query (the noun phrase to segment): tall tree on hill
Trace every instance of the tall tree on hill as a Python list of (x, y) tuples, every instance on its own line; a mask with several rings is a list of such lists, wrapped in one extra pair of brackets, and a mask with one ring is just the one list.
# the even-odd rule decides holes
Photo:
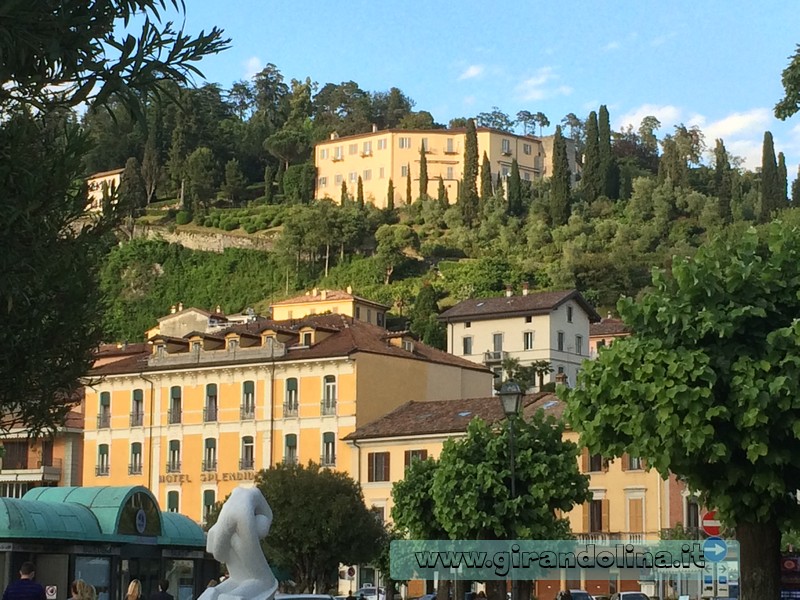
[(585, 122), (580, 119), (573, 113), (569, 113), (560, 121), (564, 128), (569, 127), (569, 138), (574, 142), (575, 151), (579, 154), (583, 153), (585, 146)]
[(765, 131), (762, 152), (761, 191), (761, 199), (760, 222), (766, 222), (770, 219), (770, 215), (780, 207), (780, 196), (778, 172), (775, 155), (773, 137), (770, 131)]
[(791, 202), (794, 207), (800, 206), (800, 166), (798, 166), (798, 171), (796, 179), (792, 182), (792, 195)]
[(600, 173), (602, 182), (599, 187), (599, 191), (608, 198), (613, 200), (619, 198), (619, 169), (612, 151), (610, 121), (608, 110), (605, 105), (601, 105), (598, 116), (598, 150), (600, 162)]
[(412, 190), (411, 169), (410, 164), (411, 163), (407, 164), (406, 177), (406, 204), (411, 205), (413, 201), (412, 198)]
[(591, 202), (603, 194), (600, 156), (598, 123), (597, 115), (593, 110), (589, 115), (585, 125), (586, 142), (584, 156), (582, 182), (583, 194), (586, 201)]
[(264, 200), (266, 204), (272, 204), (274, 195), (274, 185), (275, 169), (270, 165), (266, 165), (264, 173)]
[(780, 201), (780, 206), (782, 207), (788, 205), (788, 176), (784, 153), (779, 151), (777, 163), (778, 177), (778, 181)]
[(151, 132), (148, 136), (144, 151), (141, 169), (141, 173), (145, 188), (146, 197), (145, 204), (149, 204), (155, 199), (158, 184), (161, 174), (161, 169), (159, 155), (155, 135)]
[(462, 190), (460, 200), (462, 217), (464, 222), (467, 227), (472, 228), (478, 213), (478, 192), (477, 188), (478, 168), (478, 146), (477, 133), (474, 120), (470, 119), (467, 121), (464, 158), (464, 170), (462, 184)]
[(714, 182), (714, 191), (718, 199), (719, 204), (720, 216), (724, 223), (730, 223), (732, 219), (731, 207), (732, 185), (732, 175), (727, 152), (722, 139), (717, 139), (714, 153), (715, 157)]
[(529, 127), (534, 134), (536, 121), (534, 114), (527, 110), (523, 110), (518, 112), (516, 116), (515, 124), (520, 125), (518, 124), (523, 124), (523, 135), (527, 135)]
[(192, 210), (197, 215), (204, 215), (214, 197), (217, 187), (217, 164), (210, 148), (200, 147), (190, 154), (186, 161), (186, 186), (192, 201)]
[(359, 176), (357, 182), (357, 188), (356, 201), (358, 208), (363, 209), (365, 205), (364, 200), (363, 181), (361, 176)]
[(246, 188), (247, 182), (243, 174), (238, 160), (232, 159), (226, 163), (225, 170), (225, 181), (223, 191), (235, 206), (242, 202)]
[(420, 148), (420, 166), (419, 189), (419, 197), (425, 200), (428, 196), (428, 176), (427, 165), (426, 150), (423, 143)]
[(442, 177), (440, 174), (439, 178), (437, 194), (437, 201), (444, 211), (449, 207), (449, 201), (447, 191)]
[(542, 127), (550, 127), (550, 122), (546, 115), (542, 112), (537, 112), (533, 117), (534, 122), (539, 125), (539, 138), (542, 134)]
[(553, 174), (551, 178), (550, 195), (550, 216), (551, 226), (565, 225), (569, 217), (571, 200), (570, 191), (571, 175), (567, 153), (566, 142), (562, 134), (560, 126), (556, 126), (553, 149)]
[(344, 208), (349, 202), (349, 196), (346, 182), (343, 179), (341, 187), (340, 204)]
[(490, 163), (486, 151), (483, 154), (481, 169), (480, 203), (484, 204), (492, 197), (492, 180)]
[(521, 181), (518, 163), (516, 159), (512, 159), (511, 170), (509, 178), (508, 189), (507, 212), (508, 216), (521, 216), (523, 212), (522, 191)]
[(135, 223), (134, 219), (142, 208), (146, 205), (147, 199), (147, 195), (145, 183), (141, 175), (141, 170), (138, 162), (135, 157), (131, 157), (126, 162), (125, 168), (121, 176), (120, 185), (118, 192), (118, 201), (121, 207), (124, 207), (124, 222), (122, 230), (131, 239), (133, 239)]
[(659, 160), (658, 181), (663, 183), (668, 177), (674, 187), (682, 187), (686, 185), (688, 177), (687, 166), (685, 160), (681, 155), (677, 142), (673, 136), (667, 135), (662, 142), (662, 147), (663, 151)]
[(393, 181), (390, 177), (388, 184), (387, 195), (387, 210), (392, 212), (395, 208), (394, 198), (395, 194)]
[(503, 183), (502, 174), (498, 172), (496, 177), (495, 186), (495, 193), (497, 197), (502, 198), (504, 197), (504, 187)]

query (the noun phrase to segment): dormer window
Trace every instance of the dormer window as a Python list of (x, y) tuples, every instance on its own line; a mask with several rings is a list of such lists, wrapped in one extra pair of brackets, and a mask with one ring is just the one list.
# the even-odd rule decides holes
[(306, 332), (302, 334), (302, 345), (305, 346), (311, 346), (312, 344), (312, 333), (310, 332)]
[(403, 340), (403, 349), (407, 351), (412, 352), (414, 351), (414, 346), (413, 341), (409, 340)]
[(228, 349), (230, 350), (234, 350), (238, 349), (239, 344), (239, 340), (237, 339), (230, 339), (228, 342)]
[(197, 341), (195, 341), (191, 343), (191, 348), (193, 352), (200, 352), (201, 348), (201, 342)]
[(161, 344), (158, 344), (155, 349), (155, 353), (156, 357), (160, 358), (164, 357), (165, 353), (165, 345)]

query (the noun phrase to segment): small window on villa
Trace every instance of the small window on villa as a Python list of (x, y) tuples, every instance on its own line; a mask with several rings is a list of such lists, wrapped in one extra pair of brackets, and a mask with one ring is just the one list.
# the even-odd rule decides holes
[(383, 327), (384, 325), (384, 315), (382, 312), (378, 312), (376, 316), (376, 319), (377, 325)]
[(525, 317), (525, 323), (532, 323), (532, 317), (533, 316), (529, 315)]
[(169, 491), (167, 494), (167, 508), (168, 512), (176, 513), (179, 512), (179, 491)]
[(462, 338), (462, 354), (467, 356), (472, 354), (472, 344), (473, 340), (472, 336), (466, 336)]
[(589, 472), (599, 472), (603, 470), (603, 458), (601, 454), (591, 454), (589, 461)]
[(356, 306), (355, 309), (355, 317), (356, 319), (360, 319), (361, 315), (361, 312), (360, 307)]
[(523, 342), (524, 350), (532, 350), (534, 345), (534, 332), (530, 331), (523, 333)]
[(238, 349), (239, 341), (235, 339), (231, 339), (228, 343), (228, 347), (230, 350), (234, 350)]
[(465, 324), (465, 328), (471, 328), (471, 323), (470, 321), (466, 321)]
[(307, 346), (311, 346), (312, 342), (312, 333), (310, 332), (304, 332), (302, 336), (302, 345)]
[(570, 323), (574, 322), (573, 321), (573, 307), (571, 306), (567, 306), (567, 321)]
[(564, 350), (564, 332), (560, 331), (557, 334), (557, 350), (561, 352), (565, 351)]
[(201, 342), (197, 341), (193, 341), (195, 342), (192, 342), (192, 351), (195, 352), (199, 352), (201, 349)]

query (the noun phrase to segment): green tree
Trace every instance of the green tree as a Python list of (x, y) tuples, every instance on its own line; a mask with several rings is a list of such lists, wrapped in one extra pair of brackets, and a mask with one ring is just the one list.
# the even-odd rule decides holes
[(138, 161), (133, 156), (126, 161), (125, 167), (120, 179), (119, 196), (119, 202), (122, 210), (130, 216), (134, 216), (147, 204), (147, 192)]
[(342, 207), (346, 206), (349, 202), (350, 198), (347, 187), (346, 181), (343, 180), (341, 187), (340, 204)]
[(585, 127), (586, 143), (584, 158), (582, 180), (581, 180), (584, 197), (588, 202), (592, 202), (603, 194), (602, 183), (602, 169), (600, 153), (597, 115), (593, 110), (587, 119)]
[(365, 205), (363, 185), (363, 181), (361, 176), (359, 176), (357, 182), (357, 187), (356, 202), (359, 209), (363, 209)]
[(576, 388), (561, 391), (568, 403), (567, 418), (590, 451), (613, 457), (626, 453), (643, 458), (664, 477), (672, 473), (702, 495), (703, 505), (718, 508), (724, 522), (735, 528), (741, 551), (741, 599), (779, 598), (780, 532), (798, 524), (800, 508), (796, 500), (800, 422), (798, 365), (800, 361), (800, 325), (796, 320), (800, 304), (796, 281), (800, 281), (800, 227), (776, 221), (760, 231), (738, 228), (700, 248), (692, 259), (674, 257), (670, 272), (655, 271), (652, 291), (638, 299), (624, 298), (618, 305), (619, 313), (635, 334), (618, 341), (585, 365)]
[(492, 185), (492, 176), (490, 163), (486, 152), (484, 152), (482, 160), (481, 169), (480, 202), (482, 205), (487, 203), (493, 194)]
[(478, 193), (477, 188), (478, 166), (478, 148), (477, 133), (474, 120), (467, 120), (466, 131), (464, 161), (464, 168), (460, 198), (462, 219), (467, 227), (472, 227), (477, 217), (478, 209)]
[(667, 135), (662, 142), (663, 153), (659, 160), (658, 177), (658, 181), (662, 182), (669, 178), (673, 186), (681, 187), (685, 187), (688, 177), (687, 166), (685, 161), (681, 154), (677, 143), (674, 137)]
[[(494, 106), (491, 112), (484, 112), (480, 113), (476, 116), (477, 126), (491, 128), (507, 132), (511, 132), (514, 124), (509, 115), (501, 111), (498, 107)], [(477, 170), (477, 156), (476, 158), (476, 172)]]
[(297, 165), (292, 165), (288, 167), (283, 178), (283, 186), (284, 200), (286, 203), (299, 204), (308, 204), (313, 201), (316, 177), (316, 169), (312, 163), (304, 163)]
[(439, 348), (446, 348), (446, 327), (438, 321), (438, 295), (433, 286), (426, 282), (422, 285), (409, 315), (411, 320), (410, 329), (415, 334), (426, 344)]
[(409, 162), (406, 169), (406, 204), (411, 205), (413, 201), (412, 198), (411, 168)]
[(518, 112), (516, 116), (515, 124), (520, 125), (518, 124), (523, 124), (523, 135), (527, 135), (529, 126), (531, 129), (532, 133), (535, 133), (535, 129), (536, 121), (534, 114), (527, 110), (523, 110)]
[(384, 285), (389, 285), (394, 270), (408, 260), (406, 254), (409, 249), (418, 249), (418, 239), (413, 229), (405, 224), (384, 224), (377, 229), (375, 236), (377, 244), (375, 255), (377, 260), (381, 265), (384, 271)]
[(795, 179), (792, 184), (792, 206), (796, 207), (800, 205), (800, 165), (798, 168), (798, 173)]
[(789, 64), (782, 73), (782, 83), (785, 93), (784, 98), (777, 103), (774, 109), (775, 116), (781, 120), (785, 120), (797, 113), (800, 109), (800, 45), (798, 45), (794, 55), (791, 58)]
[(225, 183), (223, 189), (224, 193), (233, 204), (238, 204), (242, 202), (247, 185), (247, 182), (240, 167), (238, 160), (232, 159), (226, 163), (225, 170)]
[(730, 223), (732, 219), (731, 207), (732, 195), (732, 175), (727, 152), (724, 145), (723, 140), (717, 138), (714, 155), (715, 159), (714, 180), (714, 191), (718, 199), (719, 203), (720, 216), (724, 223)]
[(437, 201), (444, 211), (449, 208), (449, 204), (448, 193), (443, 180), (441, 174), (438, 179), (439, 179), (437, 194)]
[(562, 119), (561, 123), (564, 129), (569, 128), (569, 137), (572, 141), (575, 147), (575, 151), (579, 154), (583, 153), (585, 146), (585, 123), (573, 113), (569, 113)]
[(508, 183), (507, 213), (511, 216), (522, 216), (523, 212), (522, 189), (519, 168), (516, 158), (513, 158), (511, 166), (511, 170)]
[(420, 147), (420, 166), (419, 189), (419, 197), (424, 200), (428, 198), (428, 176), (426, 152), (424, 145)]
[(599, 110), (598, 119), (598, 147), (600, 166), (601, 183), (599, 189), (603, 195), (610, 199), (614, 200), (619, 197), (619, 169), (612, 151), (610, 121), (608, 110), (605, 105), (601, 105)]
[(769, 220), (771, 214), (779, 208), (781, 204), (780, 200), (779, 177), (774, 149), (773, 138), (771, 132), (767, 131), (764, 135), (762, 154), (761, 185), (761, 201), (760, 218), (761, 222), (765, 222)]
[(392, 179), (390, 178), (388, 183), (387, 196), (387, 211), (394, 211), (395, 207), (394, 197), (395, 195), (394, 185)]
[(272, 204), (274, 198), (275, 184), (275, 169), (270, 165), (266, 165), (264, 172), (264, 202), (267, 204)]
[(571, 175), (566, 148), (566, 142), (562, 135), (560, 126), (556, 126), (553, 150), (554, 154), (553, 163), (553, 173), (550, 188), (550, 204), (549, 211), (550, 221), (553, 226), (565, 225), (570, 215), (570, 185)]
[(640, 124), (638, 131), (639, 136), (644, 147), (653, 154), (657, 154), (658, 148), (658, 140), (655, 132), (662, 126), (660, 122), (656, 117), (649, 115), (643, 118)]
[(200, 216), (205, 213), (214, 197), (217, 188), (216, 184), (217, 172), (216, 162), (210, 149), (203, 147), (196, 149), (186, 160), (186, 171), (187, 187), (192, 203), (193, 211)]
[(542, 112), (537, 112), (533, 117), (534, 122), (539, 125), (540, 138), (542, 134), (542, 127), (550, 127), (550, 122), (546, 115)]
[(151, 132), (145, 146), (141, 168), (141, 174), (145, 187), (145, 205), (150, 204), (155, 198), (158, 185), (161, 175), (161, 169), (159, 155), (154, 134)]
[(787, 205), (788, 201), (788, 176), (784, 153), (779, 151), (777, 159), (778, 183), (778, 188), (780, 200), (779, 206), (783, 207)]

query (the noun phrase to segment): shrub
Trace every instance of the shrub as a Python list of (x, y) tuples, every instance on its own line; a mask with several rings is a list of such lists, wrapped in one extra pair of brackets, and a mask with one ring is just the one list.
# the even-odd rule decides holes
[(189, 211), (179, 211), (176, 216), (176, 221), (177, 225), (185, 225), (191, 222), (193, 218), (193, 214)]
[(245, 231), (249, 234), (255, 234), (258, 229), (257, 225), (252, 222), (250, 222), (244, 226)]
[(240, 222), (238, 218), (232, 218), (221, 223), (222, 228), (226, 231), (232, 231), (240, 227)]
[(214, 227), (214, 221), (213, 217), (210, 216), (206, 216), (203, 222), (203, 226), (206, 227), (210, 227), (208, 228)]

